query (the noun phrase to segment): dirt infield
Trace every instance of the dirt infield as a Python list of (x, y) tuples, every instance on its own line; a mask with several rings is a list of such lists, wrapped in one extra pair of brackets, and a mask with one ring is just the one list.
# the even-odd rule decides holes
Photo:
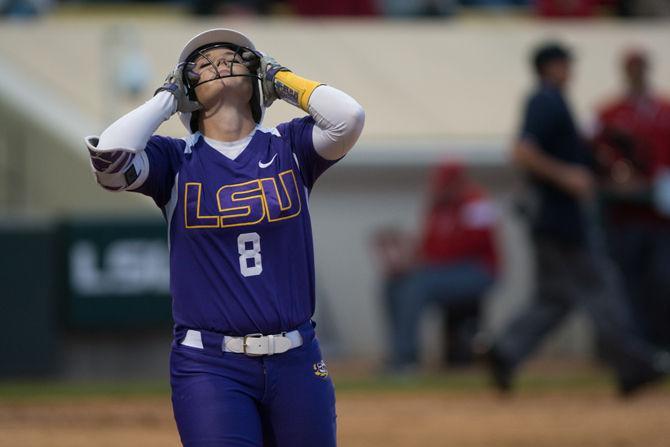
[[(505, 401), (485, 391), (421, 390), (392, 392), (386, 391), (346, 391), (338, 395), (338, 425), (340, 446), (349, 447), (453, 446), (460, 447), (592, 447), (656, 447), (667, 446), (670, 436), (670, 392), (665, 388), (648, 392), (630, 401), (618, 400), (609, 389), (593, 391), (578, 390), (523, 393)], [(73, 399), (52, 399), (0, 401), (0, 446), (40, 447), (121, 446), (130, 447), (179, 446), (168, 397), (158, 396), (117, 398), (107, 397), (77, 397)]]

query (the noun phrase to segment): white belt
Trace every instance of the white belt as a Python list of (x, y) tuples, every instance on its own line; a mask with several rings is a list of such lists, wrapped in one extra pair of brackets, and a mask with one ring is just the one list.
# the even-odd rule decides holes
[[(301, 346), (303, 342), (302, 336), (298, 330), (272, 335), (251, 334), (241, 337), (224, 336), (221, 348), (225, 352), (241, 353), (250, 356), (270, 355), (283, 353), (291, 349)], [(203, 349), (201, 332), (194, 330), (188, 330), (186, 335), (181, 344), (187, 346)]]

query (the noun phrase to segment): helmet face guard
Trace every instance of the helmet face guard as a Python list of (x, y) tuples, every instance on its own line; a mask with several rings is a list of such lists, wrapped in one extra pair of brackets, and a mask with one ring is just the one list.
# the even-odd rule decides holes
[[(244, 77), (259, 78), (258, 72), (260, 55), (251, 49), (227, 43), (214, 43), (198, 49), (192, 53), (182, 65), (183, 75), (187, 89), (191, 90), (200, 85), (209, 82), (229, 77)], [(207, 51), (219, 48), (225, 48), (233, 51), (232, 57), (228, 59), (217, 59), (216, 61), (207, 55)], [(213, 71), (217, 75), (213, 78), (205, 81), (200, 81), (201, 73), (207, 70)], [(249, 73), (234, 73), (234, 69), (236, 65), (243, 65), (248, 69)], [(218, 68), (222, 65), (227, 65), (230, 75), (222, 75)], [(195, 62), (201, 58), (206, 61), (203, 69), (199, 69)]]
[[(250, 103), (253, 119), (259, 125), (264, 117), (265, 108), (263, 104), (261, 82), (258, 71), (261, 54), (255, 48), (252, 42), (245, 36), (235, 31), (227, 29), (214, 29), (202, 33), (194, 37), (183, 49), (179, 59), (179, 63), (183, 71), (182, 73), (190, 100), (196, 100), (195, 91), (196, 87), (205, 83), (230, 77), (246, 77), (251, 78), (252, 86), (252, 95)], [(190, 133), (195, 133), (198, 129), (199, 111), (191, 113), (180, 113), (180, 119)], [(194, 62), (201, 58), (205, 59), (205, 69), (215, 71), (215, 77), (201, 82)], [(227, 48), (233, 50), (233, 56), (226, 60), (215, 60), (207, 55), (207, 51), (216, 48)], [(247, 67), (249, 73), (234, 74), (234, 68), (237, 63)], [(223, 64), (227, 64), (229, 74), (222, 75), (219, 68)]]

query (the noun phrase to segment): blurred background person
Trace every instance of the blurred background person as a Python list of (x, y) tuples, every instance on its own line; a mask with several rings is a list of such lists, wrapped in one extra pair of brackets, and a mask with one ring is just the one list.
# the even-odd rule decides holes
[(381, 232), (376, 239), (377, 250), (387, 273), (384, 303), (388, 311), (391, 345), (391, 367), (396, 372), (411, 372), (417, 367), (419, 359), (419, 325), (423, 312), (429, 304), (439, 303), (444, 306), (447, 317), (447, 359), (451, 365), (468, 363), (472, 357), (472, 342), (479, 326), (480, 306), (486, 294), (495, 281), (497, 269), (497, 256), (494, 238), (496, 219), (495, 207), (485, 190), (467, 175), (462, 164), (448, 161), (435, 169), (430, 190), (429, 208), (418, 246), (411, 247), (408, 238), (392, 231)]
[(670, 370), (668, 354), (647, 344), (637, 335), (622, 294), (617, 273), (596, 245), (592, 208), (596, 185), (589, 150), (579, 133), (565, 95), (571, 73), (571, 54), (561, 43), (550, 42), (540, 45), (532, 54), (532, 64), (539, 83), (526, 102), (521, 131), (512, 152), (514, 163), (525, 173), (531, 190), (536, 199), (536, 209), (529, 210), (531, 236), (536, 258), (536, 290), (530, 303), (505, 328), (486, 354), (496, 387), (503, 392), (510, 392), (517, 367), (533, 353), (543, 339), (558, 326), (577, 305), (584, 308), (594, 325), (598, 339), (604, 347), (606, 359), (615, 370), (621, 394), (630, 394), (646, 383), (660, 378)]
[(645, 338), (653, 343), (666, 348), (670, 346), (670, 216), (659, 209), (654, 199), (654, 189), (664, 184), (661, 180), (670, 168), (670, 102), (654, 92), (649, 80), (650, 58), (643, 49), (629, 50), (620, 60), (624, 84), (623, 93), (600, 108), (593, 145), (603, 187), (603, 214), (610, 253), (622, 272), (626, 294), (635, 319)]

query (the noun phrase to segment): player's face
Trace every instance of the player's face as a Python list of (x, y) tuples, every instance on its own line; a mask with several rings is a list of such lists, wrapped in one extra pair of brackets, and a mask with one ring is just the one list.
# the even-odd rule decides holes
[(243, 63), (241, 56), (231, 49), (227, 48), (214, 48), (206, 51), (194, 60), (192, 71), (198, 78), (195, 90), (198, 101), (202, 104), (205, 110), (215, 106), (223, 100), (234, 100), (244, 104), (248, 103), (252, 94), (251, 78), (242, 76), (230, 77), (230, 75), (250, 74), (249, 70)]

